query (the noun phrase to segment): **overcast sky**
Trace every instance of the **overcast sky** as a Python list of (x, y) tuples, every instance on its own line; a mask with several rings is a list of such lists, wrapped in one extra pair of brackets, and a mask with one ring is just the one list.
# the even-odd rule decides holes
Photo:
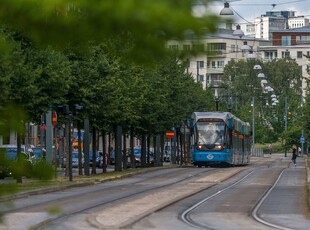
[[(233, 18), (235, 22), (242, 24), (247, 22), (241, 18), (244, 18), (250, 22), (254, 22), (254, 18), (259, 17), (267, 11), (276, 10), (289, 10), (296, 11), (295, 14), (296, 16), (300, 16), (304, 15), (305, 17), (310, 19), (310, 0), (258, 0), (237, 0), (239, 1), (233, 0), (227, 0), (234, 11), (235, 11), (242, 17), (239, 17), (236, 13)], [(222, 9), (224, 5), (223, 0), (219, 0), (218, 2), (215, 2), (210, 5), (212, 9), (212, 13), (218, 10), (218, 12)], [(273, 9), (272, 4), (276, 4)]]

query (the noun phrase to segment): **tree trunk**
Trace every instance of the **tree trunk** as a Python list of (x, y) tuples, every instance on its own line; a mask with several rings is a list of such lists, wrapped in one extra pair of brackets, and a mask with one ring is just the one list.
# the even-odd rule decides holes
[(96, 136), (96, 129), (97, 128), (93, 127), (92, 134), (92, 167), (91, 174), (96, 174), (96, 154), (97, 150), (96, 146), (97, 148), (96, 139), (97, 141)]
[(105, 173), (107, 172), (107, 163), (108, 157), (107, 159), (106, 144), (106, 134), (104, 130), (102, 130), (102, 156), (102, 172)]
[[(18, 166), (22, 165), (22, 162), (23, 158), (22, 160), (21, 149), (21, 134), (17, 133), (17, 164)], [(17, 169), (15, 173), (16, 178), (16, 182), (18, 183), (22, 183), (23, 182), (22, 180), (22, 176), (21, 174), (23, 173), (23, 169), (19, 167), (16, 167)]]

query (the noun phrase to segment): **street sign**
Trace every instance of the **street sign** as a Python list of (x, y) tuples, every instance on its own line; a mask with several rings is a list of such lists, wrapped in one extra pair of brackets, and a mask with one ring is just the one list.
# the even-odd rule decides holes
[(57, 114), (54, 110), (52, 113), (52, 124), (54, 128), (56, 127), (57, 123)]
[(300, 142), (303, 143), (305, 143), (305, 139), (304, 136), (301, 136), (300, 138)]
[(174, 139), (174, 131), (166, 131), (166, 138), (172, 139), (173, 137)]

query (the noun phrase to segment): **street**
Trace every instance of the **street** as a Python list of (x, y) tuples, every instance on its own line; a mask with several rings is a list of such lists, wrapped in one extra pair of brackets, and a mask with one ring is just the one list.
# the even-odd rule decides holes
[(218, 168), (196, 168), (192, 167), (176, 168), (165, 168), (148, 172), (123, 179), (101, 183), (87, 187), (73, 188), (14, 200), (11, 205), (2, 205), (1, 210), (5, 213), (4, 222), (0, 229), (102, 229), (230, 229), (259, 229), (306, 229), (310, 224), (307, 218), (307, 208), (305, 200), (305, 186), (304, 159), (298, 158), (297, 167), (291, 167), (289, 157), (270, 156), (272, 157), (258, 158), (254, 159), (250, 165), (242, 167)]

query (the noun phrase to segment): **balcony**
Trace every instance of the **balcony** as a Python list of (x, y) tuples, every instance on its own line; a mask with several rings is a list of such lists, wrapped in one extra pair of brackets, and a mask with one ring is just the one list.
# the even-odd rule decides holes
[(216, 50), (207, 50), (207, 56), (210, 57), (226, 57), (226, 50), (222, 49), (218, 49)]
[(212, 66), (207, 66), (207, 73), (210, 74), (222, 74), (224, 71), (224, 66), (218, 67), (214, 66), (216, 67)]

